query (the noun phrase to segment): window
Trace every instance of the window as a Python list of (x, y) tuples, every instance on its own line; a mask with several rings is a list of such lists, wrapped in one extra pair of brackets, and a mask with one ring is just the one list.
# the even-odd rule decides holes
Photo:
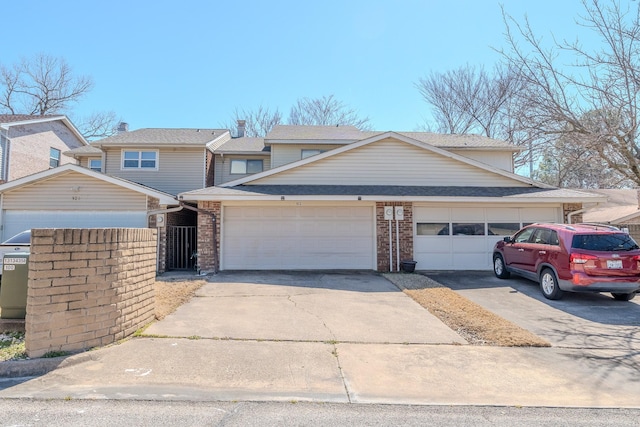
[(480, 235), (485, 235), (485, 223), (453, 223), (452, 225), (453, 235), (465, 235), (469, 236)]
[(127, 150), (123, 152), (123, 158), (122, 169), (138, 169), (157, 170), (157, 163), (158, 151), (131, 151)]
[(520, 223), (488, 223), (488, 234), (490, 235), (507, 236), (511, 236), (520, 229)]
[(261, 172), (263, 171), (263, 160), (237, 159), (233, 159), (231, 162), (230, 174), (251, 174)]
[(535, 228), (529, 228), (525, 229), (515, 236), (514, 241), (517, 243), (524, 243), (528, 242)]
[(60, 164), (60, 157), (61, 153), (60, 150), (54, 148), (50, 148), (50, 166), (51, 168), (58, 167)]
[(559, 245), (558, 237), (556, 232), (557, 231), (543, 228), (538, 228), (535, 232), (532, 239), (533, 243), (539, 244), (554, 245)]
[(323, 152), (324, 152), (324, 150), (314, 149), (302, 149), (301, 152), (301, 159), (305, 159), (305, 158), (317, 155)]
[(417, 235), (424, 235), (428, 236), (441, 235), (439, 236), (445, 235), (449, 235), (449, 223), (417, 223), (416, 227), (416, 231)]
[(96, 171), (101, 172), (102, 168), (102, 160), (100, 159), (90, 159), (89, 162), (89, 168), (92, 170)]

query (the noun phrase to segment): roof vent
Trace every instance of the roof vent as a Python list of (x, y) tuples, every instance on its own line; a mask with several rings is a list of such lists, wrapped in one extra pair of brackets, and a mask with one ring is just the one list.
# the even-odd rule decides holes
[(121, 122), (118, 124), (117, 131), (118, 133), (123, 132), (128, 132), (129, 128), (129, 124), (125, 122)]

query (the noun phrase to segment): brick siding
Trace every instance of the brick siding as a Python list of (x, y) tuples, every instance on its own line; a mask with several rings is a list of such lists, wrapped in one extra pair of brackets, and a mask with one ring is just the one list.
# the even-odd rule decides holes
[[(197, 246), (199, 269), (203, 272), (208, 272), (217, 271), (220, 265), (218, 257), (220, 253), (220, 234), (221, 212), (221, 203), (212, 201), (199, 201), (198, 208), (204, 211), (210, 212), (214, 214), (216, 219), (215, 224), (212, 216), (203, 212), (198, 212), (198, 221)], [(214, 253), (214, 226), (215, 228), (215, 241), (216, 245)]]
[[(157, 227), (156, 219), (156, 215), (150, 215), (147, 226), (150, 228), (155, 228), (158, 232), (158, 249), (157, 247), (158, 255), (156, 269), (158, 274), (161, 274), (167, 271), (166, 267), (167, 265), (167, 232), (166, 227)], [(157, 198), (147, 197), (147, 212), (162, 209)], [(166, 221), (166, 213), (165, 215), (165, 223)]]
[[(568, 224), (568, 215), (572, 212), (582, 209), (583, 207), (581, 203), (564, 203), (563, 206), (563, 222)], [(572, 216), (571, 221), (573, 223), (579, 223), (583, 222), (583, 218), (582, 213)]]
[(384, 219), (384, 206), (403, 206), (404, 210), (404, 219), (398, 223), (399, 235), (400, 261), (409, 260), (413, 260), (413, 218), (412, 211), (413, 205), (409, 202), (376, 202), (377, 263), (377, 270), (383, 272), (387, 272), (390, 270), (389, 257), (389, 240), (391, 237), (393, 255), (392, 256), (392, 263), (393, 271), (398, 271), (398, 266), (396, 264), (396, 221), (391, 221), (391, 235), (389, 235), (389, 221)]
[(29, 261), (28, 292), (25, 325), (26, 335), (25, 344), (29, 357), (40, 357), (50, 351), (78, 351), (109, 344), (129, 336), (155, 318), (155, 304), (154, 287), (156, 271), (156, 253), (157, 231), (153, 229), (33, 229), (32, 234), (31, 254)]

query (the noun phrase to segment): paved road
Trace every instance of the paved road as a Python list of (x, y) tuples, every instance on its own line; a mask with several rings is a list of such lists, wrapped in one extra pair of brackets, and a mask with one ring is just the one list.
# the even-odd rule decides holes
[[(585, 407), (640, 407), (640, 353), (626, 345), (602, 347), (558, 346), (551, 348), (508, 348), (471, 346), (384, 279), (374, 274), (277, 273), (227, 274), (216, 275), (192, 301), (146, 331), (157, 336), (132, 339), (122, 344), (66, 358), (55, 371), (35, 378), (16, 378), (0, 381), (0, 398), (127, 399), (191, 401), (301, 401), (378, 404), (548, 406)], [(518, 298), (485, 302), (499, 307), (508, 306), (513, 312), (526, 311), (534, 305), (538, 318), (551, 318), (565, 312), (511, 288), (502, 287), (500, 291)]]
[(537, 426), (554, 426), (591, 427), (600, 425), (637, 426), (640, 410), (624, 409), (538, 408), (444, 406), (371, 405), (288, 402), (284, 403), (262, 402), (187, 402), (112, 400), (67, 400), (0, 400), (0, 426), (79, 426), (86, 427), (125, 426), (134, 425), (139, 427), (164, 425), (173, 426), (254, 426), (258, 427), (292, 425), (316, 426), (339, 425), (384, 425), (457, 427), (463, 425), (500, 427)]

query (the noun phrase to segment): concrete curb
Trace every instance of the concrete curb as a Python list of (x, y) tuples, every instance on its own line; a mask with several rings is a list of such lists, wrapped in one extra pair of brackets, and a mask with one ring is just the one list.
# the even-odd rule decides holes
[(49, 358), (43, 358), (19, 360), (0, 362), (0, 378), (9, 378), (30, 377), (44, 375), (60, 367), (66, 367), (92, 360), (92, 355), (87, 353), (82, 353), (78, 354)]

